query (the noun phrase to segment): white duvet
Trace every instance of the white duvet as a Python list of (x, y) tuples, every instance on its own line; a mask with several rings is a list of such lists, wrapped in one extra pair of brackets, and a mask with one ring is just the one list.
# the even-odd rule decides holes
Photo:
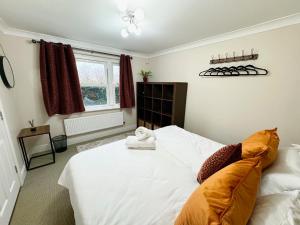
[[(177, 215), (190, 195), (199, 185), (196, 180), (197, 174), (204, 161), (212, 154), (224, 145), (186, 131), (175, 126), (169, 126), (155, 131), (157, 139), (157, 150), (128, 150), (125, 145), (125, 139), (80, 153), (71, 158), (60, 176), (59, 183), (68, 189), (77, 225), (173, 225)], [(300, 193), (300, 149), (288, 149), (279, 151), (279, 156), (276, 162), (269, 168), (263, 172), (259, 197), (249, 225), (295, 225), (300, 224)]]
[(125, 145), (125, 140), (122, 140), (80, 153), (71, 158), (63, 171), (59, 180), (60, 184), (68, 189), (75, 216), (76, 225), (172, 225), (185, 202), (195, 188), (199, 186), (196, 179), (198, 171), (206, 158), (223, 146), (223, 145), (184, 130), (175, 126), (170, 126), (155, 131), (157, 139), (157, 149), (148, 151), (128, 150)]

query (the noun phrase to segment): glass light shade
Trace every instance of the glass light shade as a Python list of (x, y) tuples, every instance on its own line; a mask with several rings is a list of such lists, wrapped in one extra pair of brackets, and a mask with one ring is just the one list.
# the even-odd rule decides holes
[(135, 24), (131, 23), (128, 25), (128, 29), (129, 33), (135, 33), (135, 32), (137, 28)]
[(123, 28), (121, 31), (121, 35), (123, 38), (127, 38), (129, 35), (127, 29)]
[(140, 27), (137, 27), (134, 33), (138, 36), (141, 35), (142, 31)]
[(143, 20), (144, 18), (144, 11), (141, 9), (136, 9), (134, 12), (134, 17), (138, 20)]

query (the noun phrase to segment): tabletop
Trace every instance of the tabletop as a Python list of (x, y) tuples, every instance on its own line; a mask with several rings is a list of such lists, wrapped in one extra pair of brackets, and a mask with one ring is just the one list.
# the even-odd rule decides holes
[(50, 133), (50, 125), (45, 125), (41, 126), (37, 126), (35, 131), (31, 131), (31, 128), (25, 128), (21, 130), (18, 136), (18, 138), (30, 137), (40, 135), (46, 134)]

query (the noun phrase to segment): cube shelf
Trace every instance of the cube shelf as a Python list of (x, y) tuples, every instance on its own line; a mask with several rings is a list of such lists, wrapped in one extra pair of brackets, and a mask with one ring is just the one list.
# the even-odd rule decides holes
[(162, 105), (162, 101), (159, 99), (153, 99), (153, 111), (156, 112), (160, 113), (161, 111)]
[(174, 90), (174, 85), (163, 85), (163, 99), (173, 100)]
[(173, 102), (169, 101), (167, 101), (163, 100), (162, 103), (162, 112), (163, 114), (167, 114), (171, 115), (172, 114)]
[(144, 92), (146, 97), (152, 97), (152, 85), (144, 85)]
[(148, 83), (141, 82), (137, 82), (137, 126), (144, 126), (151, 129), (157, 129), (161, 127), (172, 125), (176, 125), (180, 127), (184, 127), (185, 108), (186, 104), (187, 87), (187, 83), (175, 82), (176, 83), (168, 82), (146, 82)]
[(153, 97), (156, 98), (162, 98), (162, 84), (154, 84), (153, 87)]

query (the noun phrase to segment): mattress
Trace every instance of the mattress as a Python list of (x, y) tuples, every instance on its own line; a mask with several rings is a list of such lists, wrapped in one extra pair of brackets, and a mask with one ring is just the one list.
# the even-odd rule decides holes
[(176, 126), (169, 126), (155, 131), (157, 139), (157, 150), (128, 150), (125, 145), (125, 140), (118, 141), (77, 154), (69, 160), (60, 177), (58, 183), (68, 189), (72, 206), (74, 210), (76, 225), (169, 225), (173, 224), (182, 207), (190, 195), (199, 185), (196, 180), (197, 174), (203, 162), (223, 145), (219, 143), (189, 132)]

